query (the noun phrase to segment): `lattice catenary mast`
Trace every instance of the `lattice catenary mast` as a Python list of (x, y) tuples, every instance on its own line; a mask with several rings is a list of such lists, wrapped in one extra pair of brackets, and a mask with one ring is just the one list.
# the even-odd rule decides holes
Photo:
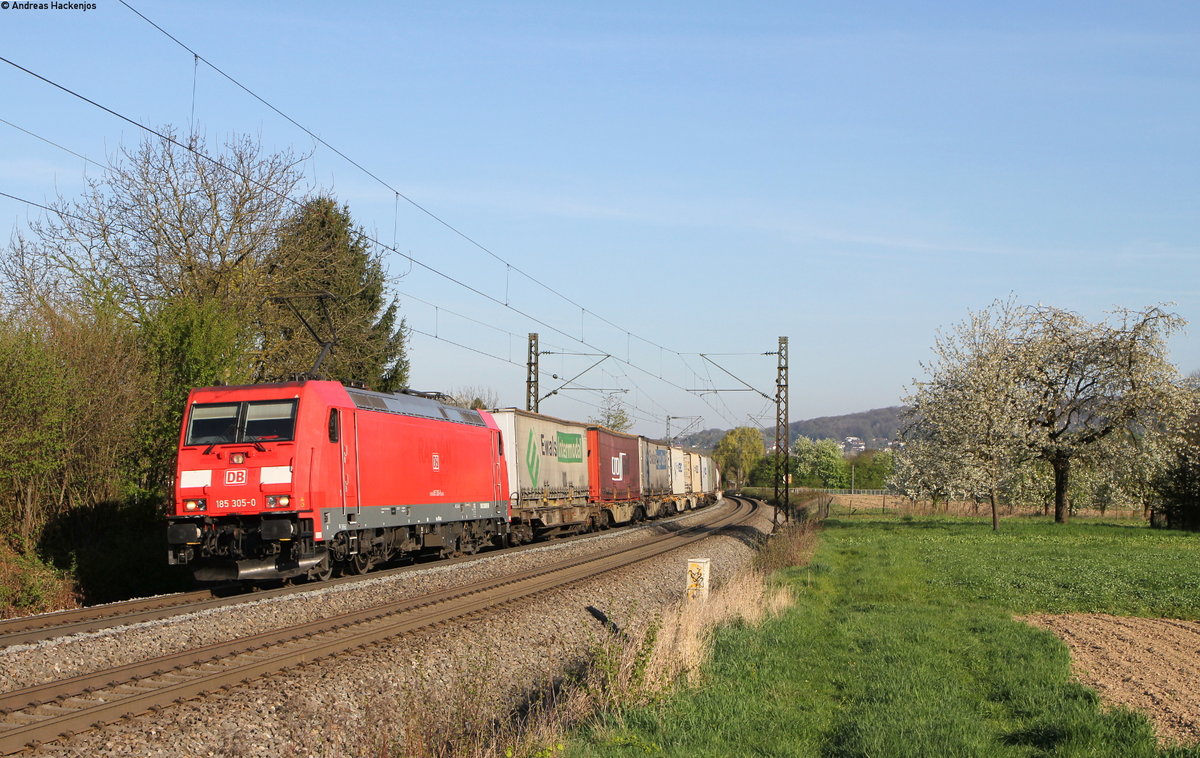
[(788, 337), (779, 336), (776, 402), (775, 475), (774, 480), (774, 493), (776, 505), (775, 520), (777, 524), (781, 508), (785, 519), (791, 519), (790, 507), (788, 474), (790, 454), (790, 431), (788, 427), (788, 410), (789, 406), (788, 387)]
[(539, 333), (529, 333), (528, 337), (526, 410), (537, 413), (539, 409)]

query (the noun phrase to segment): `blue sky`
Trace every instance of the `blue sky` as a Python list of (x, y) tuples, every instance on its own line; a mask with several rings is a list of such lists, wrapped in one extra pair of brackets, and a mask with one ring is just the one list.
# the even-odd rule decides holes
[[(387, 259), (412, 335), (413, 385), (422, 389), (491, 388), (507, 406), (524, 404), (524, 334), (540, 331), (544, 350), (614, 354), (580, 381), (588, 387), (624, 390), (642, 433), (661, 434), (667, 416), (702, 416), (700, 428), (773, 421), (773, 409), (757, 393), (686, 393), (742, 386), (696, 354), (702, 353), (767, 394), (774, 393), (774, 357), (718, 354), (771, 352), (780, 334), (791, 338), (791, 419), (894, 405), (929, 357), (935, 331), (1008, 294), (1101, 317), (1106, 309), (1166, 302), (1200, 329), (1200, 5), (1193, 3), (505, 3), (129, 2), (181, 41), (504, 261), (498, 261), (348, 164), (192, 57), (116, 0), (97, 0), (95, 11), (0, 10), (0, 55), (148, 125), (198, 128), (214, 145), (232, 134), (255, 134), (267, 149), (305, 152), (309, 189), (332, 191), (372, 235), (494, 298), (489, 300), (392, 255)], [(0, 63), (0, 117), (98, 161), (143, 137), (136, 128)], [(0, 191), (41, 202), (83, 187), (84, 162), (0, 123)], [(576, 419), (595, 414), (596, 392), (573, 391), (547, 399), (542, 411)], [(1184, 334), (1172, 340), (1172, 357), (1184, 373), (1200, 369), (1196, 338)], [(37, 211), (0, 197), (0, 228), (20, 228)], [(545, 355), (543, 367), (567, 379), (596, 358)], [(571, 302), (507, 269), (506, 263), (532, 275)]]

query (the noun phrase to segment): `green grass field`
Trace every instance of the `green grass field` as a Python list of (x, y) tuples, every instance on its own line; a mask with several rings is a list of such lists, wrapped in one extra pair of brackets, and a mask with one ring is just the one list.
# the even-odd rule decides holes
[(1013, 620), (1013, 614), (1074, 611), (1200, 619), (1200, 536), (1151, 530), (1140, 526), (1078, 523), (1065, 527), (1027, 519), (1006, 520), (997, 535), (984, 520), (866, 516), (827, 520), (816, 557), (808, 567), (784, 569), (776, 578), (792, 587), (798, 600), (791, 610), (757, 628), (731, 628), (720, 634), (703, 682), (660, 703), (608, 717), (570, 742), (566, 755), (781, 756), (1200, 756), (1197, 749), (1159, 750), (1147, 719), (1127, 710), (1105, 710), (1094, 693), (1071, 681), (1067, 648), (1050, 633)]

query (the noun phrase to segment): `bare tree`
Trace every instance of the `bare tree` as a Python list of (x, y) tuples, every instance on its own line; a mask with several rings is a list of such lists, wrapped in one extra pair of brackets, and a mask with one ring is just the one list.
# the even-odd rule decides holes
[(163, 302), (181, 299), (216, 300), (231, 309), (253, 308), (261, 301), (266, 272), (263, 263), (275, 247), (276, 231), (293, 207), (288, 197), (299, 183), (298, 159), (287, 153), (263, 155), (260, 146), (248, 138), (230, 141), (218, 158), (209, 158), (205, 142), (198, 136), (177, 139), (168, 131), (171, 140), (147, 140), (134, 149), (125, 149), (77, 201), (56, 201), (50, 218), (31, 223), (32, 239), (18, 235), (0, 269), (12, 297), (66, 299), (95, 307), (113, 307), (138, 323)]
[(36, 329), (69, 321), (105, 325), (128, 336), (128, 342), (118, 354), (129, 365), (139, 367), (145, 394), (129, 411), (143, 413), (132, 432), (139, 452), (126, 458), (135, 489), (160, 490), (166, 486), (185, 393), (189, 387), (218, 382), (244, 382), (252, 378), (257, 325), (254, 316), (273, 287), (269, 269), (280, 226), (294, 207), (289, 197), (301, 180), (296, 158), (287, 153), (265, 155), (257, 143), (247, 138), (232, 140), (212, 159), (200, 137), (176, 138), (168, 131), (169, 140), (149, 140), (118, 153), (100, 178), (90, 179), (88, 189), (75, 201), (57, 200), (47, 218), (31, 223), (28, 235), (17, 234), (0, 259), (0, 283), (10, 315)]
[(597, 416), (588, 418), (589, 423), (605, 427), (615, 432), (625, 432), (632, 427), (633, 423), (625, 406), (615, 394), (607, 394)]
[(450, 393), (448, 402), (464, 408), (477, 409), (491, 409), (501, 407), (498, 393), (493, 388), (476, 385), (469, 385), (456, 388)]

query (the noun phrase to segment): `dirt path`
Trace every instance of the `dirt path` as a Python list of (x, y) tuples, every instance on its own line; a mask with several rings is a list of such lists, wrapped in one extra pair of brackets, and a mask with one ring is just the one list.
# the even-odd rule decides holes
[(1127, 706), (1147, 714), (1151, 719), (1160, 738), (1166, 743), (1192, 744), (1200, 740), (1200, 622), (1122, 617), (1099, 614), (1025, 616), (1025, 621), (1052, 631), (1065, 641), (1071, 650), (1074, 671), (1082, 683), (1096, 689), (1107, 704)]

